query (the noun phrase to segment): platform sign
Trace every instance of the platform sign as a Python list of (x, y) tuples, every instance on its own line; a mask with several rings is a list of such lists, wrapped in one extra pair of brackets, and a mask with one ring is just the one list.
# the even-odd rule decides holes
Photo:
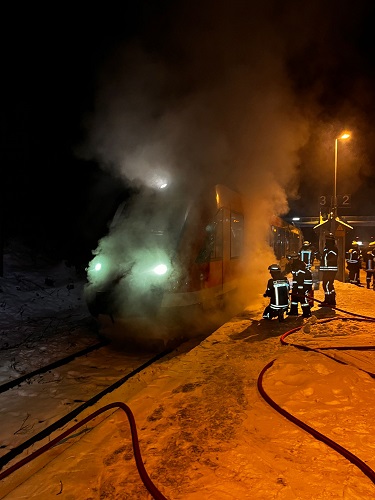
[(321, 208), (328, 208), (332, 206), (332, 196), (322, 195), (319, 198), (319, 204)]
[(338, 208), (350, 208), (351, 206), (351, 195), (349, 194), (344, 194), (342, 195), (338, 195), (337, 198), (337, 202)]
[[(337, 208), (350, 208), (351, 206), (351, 195), (349, 194), (343, 194), (341, 195), (337, 195)], [(321, 195), (319, 198), (319, 204), (321, 209), (324, 208), (329, 208), (333, 206), (332, 200), (334, 196), (328, 195)]]

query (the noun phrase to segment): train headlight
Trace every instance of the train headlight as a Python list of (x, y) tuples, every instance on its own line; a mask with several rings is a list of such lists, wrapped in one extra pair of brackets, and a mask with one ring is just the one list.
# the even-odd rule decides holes
[(106, 256), (100, 255), (102, 256), (96, 256), (89, 264), (88, 268), (86, 269), (88, 281), (92, 284), (98, 285), (103, 282), (110, 279), (113, 272), (113, 267), (110, 261)]
[(154, 273), (158, 275), (164, 275), (167, 271), (168, 269), (166, 265), (164, 264), (158, 264), (153, 270)]

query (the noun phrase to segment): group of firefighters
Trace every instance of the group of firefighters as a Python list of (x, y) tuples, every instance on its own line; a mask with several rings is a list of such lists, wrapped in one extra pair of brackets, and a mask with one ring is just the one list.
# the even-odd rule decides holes
[(366, 250), (362, 251), (358, 242), (353, 240), (352, 247), (348, 252), (346, 261), (349, 274), (349, 283), (359, 286), (362, 286), (360, 282), (360, 270), (365, 268), (366, 274), (366, 285), (368, 289), (372, 287), (375, 291), (375, 241), (371, 242)]
[[(336, 294), (334, 286), (334, 282), (338, 269), (338, 250), (334, 237), (331, 233), (326, 236), (322, 255), (306, 240), (299, 252), (288, 256), (288, 261), (283, 272), (279, 264), (273, 264), (268, 267), (271, 277), (268, 281), (264, 297), (270, 297), (270, 302), (265, 309), (263, 315), (263, 319), (271, 319), (277, 317), (280, 321), (284, 321), (284, 314), (298, 317), (298, 306), (301, 305), (302, 316), (307, 318), (311, 316), (311, 311), (314, 301), (314, 287), (311, 269), (315, 259), (320, 260), (320, 269), (322, 277), (322, 284), (325, 296), (324, 301), (320, 303), (318, 307), (336, 307)], [(375, 289), (375, 241), (370, 243), (366, 253), (362, 252), (357, 241), (352, 241), (352, 247), (347, 253), (346, 263), (349, 274), (349, 282), (360, 287), (360, 269), (366, 269), (366, 287)], [(287, 279), (291, 274), (291, 282)]]

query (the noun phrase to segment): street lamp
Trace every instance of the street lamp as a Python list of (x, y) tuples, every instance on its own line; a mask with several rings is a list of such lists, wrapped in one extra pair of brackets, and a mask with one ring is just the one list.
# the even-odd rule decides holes
[(338, 140), (344, 140), (350, 138), (350, 134), (346, 132), (339, 137), (335, 139), (335, 152), (334, 175), (334, 181), (333, 204), (332, 216), (331, 227), (331, 232), (334, 233), (335, 231), (335, 223), (337, 215), (337, 168), (338, 146)]

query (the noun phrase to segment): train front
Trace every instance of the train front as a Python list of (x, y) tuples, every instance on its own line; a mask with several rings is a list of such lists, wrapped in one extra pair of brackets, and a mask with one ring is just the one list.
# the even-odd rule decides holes
[(85, 289), (85, 299), (91, 314), (98, 320), (100, 333), (114, 340), (125, 341), (130, 339), (134, 341), (143, 337), (151, 342), (153, 337), (162, 337), (160, 317), (161, 305), (165, 291), (169, 290), (172, 283), (176, 283), (180, 274), (176, 258), (176, 252), (188, 209), (188, 201), (182, 196), (172, 196), (168, 190), (153, 190), (144, 188), (119, 208), (109, 228), (108, 234), (101, 239), (87, 270), (87, 283)]

